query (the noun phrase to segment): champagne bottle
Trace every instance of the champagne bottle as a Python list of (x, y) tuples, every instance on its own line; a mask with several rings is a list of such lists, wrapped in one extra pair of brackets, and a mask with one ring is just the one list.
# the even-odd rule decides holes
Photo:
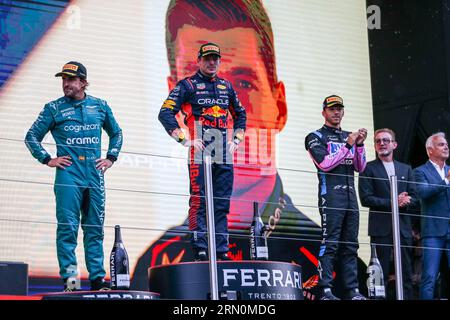
[(252, 260), (268, 260), (268, 252), (266, 232), (267, 230), (267, 226), (265, 226), (261, 218), (258, 208), (258, 203), (254, 201), (254, 214), (252, 223), (250, 229), (250, 256)]
[(367, 269), (368, 277), (367, 281), (368, 293), (368, 297), (371, 299), (385, 299), (386, 297), (384, 280), (382, 268), (377, 256), (376, 252), (376, 248), (374, 244), (371, 244), (371, 256), (369, 265)]
[(115, 229), (115, 239), (113, 248), (111, 252), (110, 259), (111, 288), (111, 289), (116, 290), (128, 290), (130, 286), (129, 263), (128, 256), (126, 250), (122, 241), (121, 234), (120, 226), (116, 224)]

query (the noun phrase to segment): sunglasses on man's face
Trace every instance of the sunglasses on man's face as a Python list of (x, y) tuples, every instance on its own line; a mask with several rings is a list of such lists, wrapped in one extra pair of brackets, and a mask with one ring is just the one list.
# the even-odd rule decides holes
[(381, 144), (383, 142), (385, 144), (387, 144), (393, 141), (394, 140), (392, 140), (388, 138), (384, 138), (380, 139), (375, 139), (375, 143), (377, 144)]

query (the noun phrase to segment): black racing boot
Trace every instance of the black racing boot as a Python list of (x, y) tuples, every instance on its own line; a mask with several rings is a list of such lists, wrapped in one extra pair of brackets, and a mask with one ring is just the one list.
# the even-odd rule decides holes
[(93, 291), (102, 291), (111, 290), (109, 284), (101, 277), (95, 279), (90, 281), (90, 290)]
[(195, 262), (202, 261), (208, 261), (208, 257), (207, 253), (205, 249), (194, 249), (194, 260)]
[(320, 300), (341, 300), (332, 294), (331, 289), (326, 287), (327, 288), (323, 288), (322, 293), (320, 297)]
[(70, 278), (66, 278), (62, 279), (63, 283), (63, 292), (69, 292), (80, 291), (80, 280), (75, 277), (68, 277)]
[(230, 261), (232, 260), (228, 254), (228, 252), (224, 252), (220, 253), (218, 251), (217, 256), (217, 260), (226, 261)]
[(347, 295), (348, 299), (351, 300), (367, 300), (367, 298), (363, 295), (361, 294), (357, 288), (350, 290)]

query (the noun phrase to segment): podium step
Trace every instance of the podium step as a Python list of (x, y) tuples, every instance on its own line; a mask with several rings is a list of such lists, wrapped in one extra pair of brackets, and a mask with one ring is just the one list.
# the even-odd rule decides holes
[(159, 295), (158, 293), (143, 291), (116, 290), (115, 290), (108, 291), (84, 291), (66, 292), (54, 293), (42, 294), (42, 300), (152, 300), (159, 299)]
[[(221, 299), (234, 300), (303, 300), (302, 277), (302, 271), (301, 266), (289, 263), (270, 261), (217, 261), (219, 295)], [(159, 292), (161, 299), (177, 299), (208, 300), (210, 295), (209, 262), (190, 262), (156, 266), (149, 269), (149, 289), (153, 292)]]

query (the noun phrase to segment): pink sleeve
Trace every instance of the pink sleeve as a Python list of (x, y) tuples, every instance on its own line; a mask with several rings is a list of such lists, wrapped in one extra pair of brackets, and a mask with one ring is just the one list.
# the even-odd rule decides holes
[(346, 157), (350, 150), (344, 144), (339, 150), (339, 151), (331, 155), (326, 155), (322, 162), (321, 163), (317, 163), (315, 159), (311, 156), (311, 152), (310, 155), (312, 159), (318, 168), (319, 167), (322, 171), (326, 172), (330, 171), (339, 165), (344, 158), (346, 158)]
[(359, 147), (355, 147), (354, 163), (354, 167), (357, 172), (363, 172), (366, 166), (366, 162), (365, 147), (363, 146)]

